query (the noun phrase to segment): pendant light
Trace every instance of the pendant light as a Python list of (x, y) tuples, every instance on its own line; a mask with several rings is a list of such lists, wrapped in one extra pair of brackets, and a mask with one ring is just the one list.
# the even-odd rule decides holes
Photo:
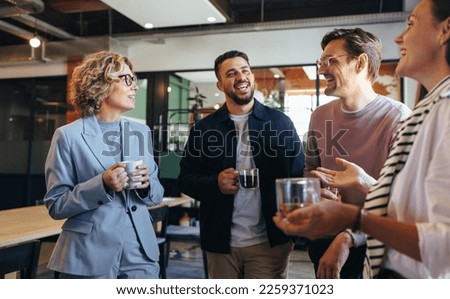
[[(33, 36), (29, 41), (30, 46), (33, 48), (37, 48), (41, 45), (41, 41), (38, 36), (37, 31), (37, 20), (38, 20), (35, 16), (35, 31)], [(36, 15), (36, 8), (35, 10), (34, 9)]]

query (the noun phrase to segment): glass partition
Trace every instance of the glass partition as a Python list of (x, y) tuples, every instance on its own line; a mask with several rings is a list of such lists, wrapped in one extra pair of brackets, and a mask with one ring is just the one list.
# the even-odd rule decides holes
[(48, 78), (0, 80), (0, 187), (2, 191), (2, 201), (0, 201), (0, 209), (5, 209), (35, 204), (41, 200), (45, 192), (44, 166), (51, 138), (55, 129), (66, 123), (66, 77)]
[[(255, 92), (254, 97), (259, 101), (266, 105), (285, 112), (293, 121), (301, 139), (307, 132), (311, 113), (319, 106), (329, 102), (335, 98), (324, 95), (325, 83), (324, 77), (320, 76), (317, 81), (316, 65), (305, 65), (303, 66), (283, 66), (259, 68), (252, 68), (255, 78)], [(189, 81), (191, 88), (191, 94), (195, 91), (194, 86), (198, 90), (197, 92), (205, 96), (203, 108), (206, 111), (212, 111), (224, 103), (225, 99), (223, 94), (216, 87), (216, 79), (213, 71), (200, 71), (196, 72), (178, 72), (174, 74)], [(374, 85), (374, 90), (380, 94), (388, 96), (398, 100), (401, 100), (401, 81), (395, 74), (396, 62), (383, 62), (380, 69), (379, 75)]]

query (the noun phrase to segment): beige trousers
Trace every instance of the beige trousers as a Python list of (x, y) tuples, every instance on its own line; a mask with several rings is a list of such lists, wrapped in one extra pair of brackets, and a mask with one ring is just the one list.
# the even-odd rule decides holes
[(230, 254), (225, 254), (206, 252), (207, 256), (209, 277), (213, 279), (276, 279), (287, 278), (289, 258), (294, 246), (292, 241), (271, 248), (268, 242), (263, 243), (246, 247), (231, 247)]

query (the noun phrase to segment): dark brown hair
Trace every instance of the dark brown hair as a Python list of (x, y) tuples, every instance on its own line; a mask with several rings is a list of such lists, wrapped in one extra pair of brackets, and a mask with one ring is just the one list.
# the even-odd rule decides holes
[(226, 60), (232, 58), (239, 57), (244, 58), (250, 67), (248, 56), (243, 52), (236, 50), (232, 50), (227, 52), (226, 52), (215, 59), (214, 68), (215, 74), (217, 79), (220, 81), (219, 71), (221, 63)]
[[(438, 22), (442, 22), (447, 19), (450, 15), (450, 1), (448, 0), (431, 0), (432, 4), (432, 13), (434, 17)], [(446, 60), (448, 65), (450, 65), (450, 41), (449, 39), (446, 43)]]
[(336, 29), (327, 33), (322, 39), (321, 44), (322, 50), (332, 41), (338, 39), (344, 39), (346, 42), (346, 48), (349, 54), (356, 56), (365, 53), (368, 57), (368, 64), (369, 78), (372, 82), (376, 79), (381, 64), (382, 56), (381, 57), (382, 45), (378, 37), (370, 33), (359, 28), (353, 29)]

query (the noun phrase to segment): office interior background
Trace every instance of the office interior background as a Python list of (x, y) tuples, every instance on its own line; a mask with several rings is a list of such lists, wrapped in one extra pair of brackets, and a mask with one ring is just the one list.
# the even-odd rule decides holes
[[(214, 111), (224, 102), (224, 97), (217, 88), (213, 68), (214, 58), (226, 51), (235, 49), (247, 52), (256, 80), (255, 97), (265, 104), (283, 111), (292, 118), (301, 138), (306, 132), (310, 114), (317, 107), (333, 99), (323, 95), (324, 81), (317, 75), (315, 61), (321, 54), (320, 42), (323, 35), (334, 28), (349, 28), (360, 27), (377, 35), (383, 42), (383, 63), (375, 86), (377, 91), (403, 102), (412, 108), (416, 97), (417, 84), (411, 80), (398, 78), (394, 71), (400, 53), (393, 39), (404, 30), (408, 14), (418, 1), (414, 0), (164, 0), (85, 0), (0, 0), (0, 187), (2, 191), (0, 210), (39, 204), (45, 193), (44, 165), (53, 132), (56, 128), (78, 118), (67, 98), (67, 84), (72, 70), (85, 55), (104, 49), (120, 52), (131, 59), (139, 79), (139, 90), (134, 111), (129, 112), (127, 116), (147, 124), (154, 130), (155, 157), (160, 166), (160, 177), (166, 189), (166, 196), (177, 196), (176, 179), (178, 172), (178, 163), (189, 129), (196, 120)], [(40, 47), (32, 48), (28, 41), (35, 36), (41, 40)]]

